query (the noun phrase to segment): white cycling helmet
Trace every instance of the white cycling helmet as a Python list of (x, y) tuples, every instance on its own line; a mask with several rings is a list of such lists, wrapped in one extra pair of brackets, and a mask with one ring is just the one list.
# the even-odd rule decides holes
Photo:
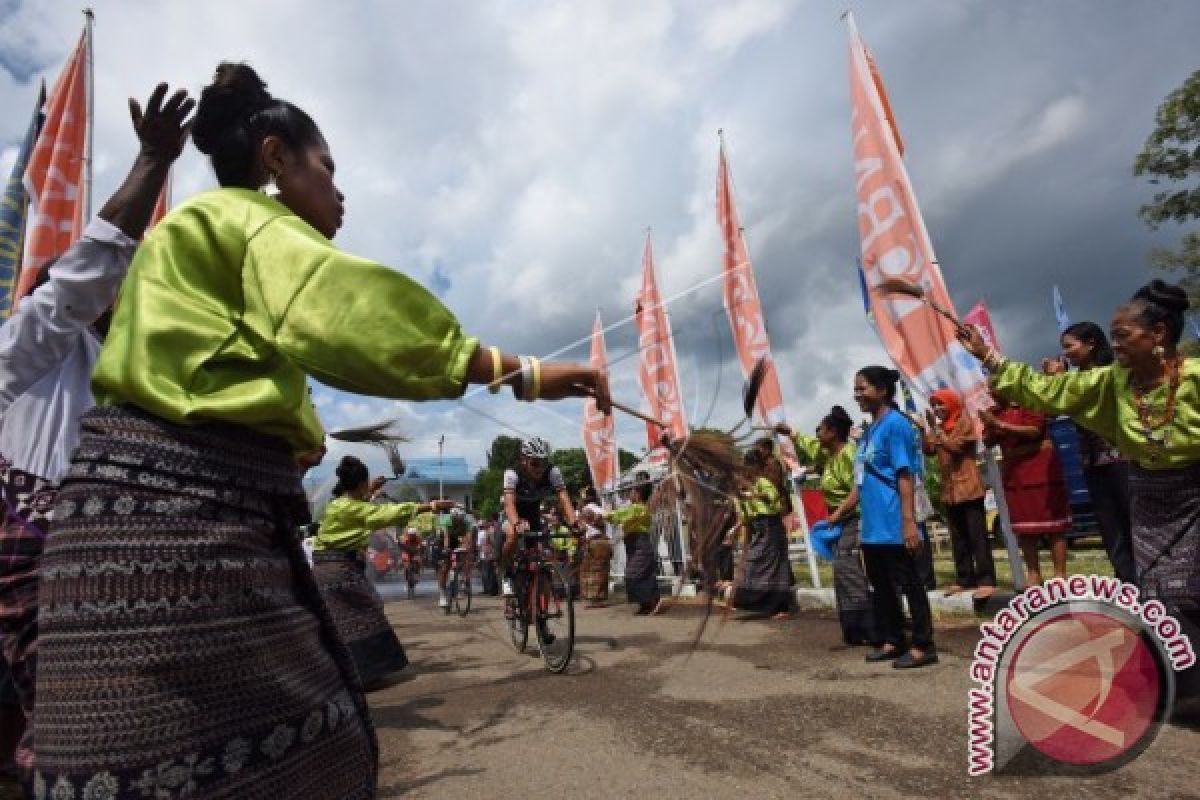
[(551, 450), (550, 446), (545, 440), (538, 437), (533, 437), (526, 440), (522, 443), (520, 452), (521, 456), (532, 459), (548, 460), (550, 456)]

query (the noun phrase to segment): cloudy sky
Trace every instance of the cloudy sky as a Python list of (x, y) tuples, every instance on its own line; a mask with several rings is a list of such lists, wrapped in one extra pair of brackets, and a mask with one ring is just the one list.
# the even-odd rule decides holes
[[(834, 402), (849, 404), (850, 377), (859, 366), (886, 360), (862, 314), (854, 262), (858, 249), (850, 144), (845, 2), (813, 0), (633, 0), (629, 2), (319, 2), (304, 0), (185, 3), (96, 0), (96, 206), (118, 185), (134, 152), (124, 102), (162, 80), (199, 92), (220, 59), (248, 60), (276, 93), (314, 115), (332, 146), (349, 211), (338, 245), (406, 272), (435, 289), (470, 331), (511, 351), (546, 354), (587, 337), (596, 309), (611, 323), (630, 314), (646, 228), (652, 228), (662, 292), (671, 296), (717, 273), (721, 255), (714, 211), (717, 129), (723, 130), (791, 420), (807, 428)], [(1151, 129), (1156, 105), (1195, 68), (1200, 4), (1183, 0), (911, 0), (903, 2), (850, 3), (882, 72), (907, 146), (907, 164), (949, 287), (960, 312), (986, 297), (1005, 349), (1023, 358), (1041, 357), (1056, 346), (1050, 286), (1061, 285), (1072, 318), (1107, 321), (1113, 307), (1147, 278), (1144, 252), (1179, 233), (1152, 236), (1135, 217), (1150, 190), (1131, 177), (1131, 162)], [(412, 455), (436, 453), (438, 435), (446, 435), (446, 451), (478, 464), (494, 434), (538, 432), (560, 446), (578, 446), (580, 403), (532, 407), (484, 394), (467, 401), (417, 405), (359, 397), (319, 388), (315, 396), (329, 428), (396, 415), (413, 435)], [(73, 4), (0, 0), (0, 170), (6, 176), (41, 78), (54, 80), (83, 23)], [(735, 418), (740, 380), (716, 283), (674, 302), (671, 311), (690, 421), (728, 424)], [(615, 394), (636, 403), (634, 331), (626, 324), (608, 335)], [(175, 171), (176, 201), (215, 184), (204, 159), (190, 148)], [(641, 449), (645, 427), (623, 417), (617, 431), (623, 447)], [(565, 353), (584, 360), (586, 343)]]

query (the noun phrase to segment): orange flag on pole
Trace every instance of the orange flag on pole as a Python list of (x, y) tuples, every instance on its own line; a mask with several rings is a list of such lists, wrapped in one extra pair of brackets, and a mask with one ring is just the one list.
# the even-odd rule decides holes
[(949, 309), (953, 308), (902, 158), (901, 146), (881, 80), (857, 28), (852, 14), (848, 14), (852, 111), (852, 138), (863, 271), (879, 336), (899, 370), (924, 394), (946, 387), (960, 391), (971, 409), (987, 408), (986, 381), (980, 366), (957, 342), (954, 325), (920, 301), (906, 295), (888, 294), (877, 289), (883, 280), (899, 279), (922, 287), (929, 298)]
[(16, 294), (18, 299), (28, 293), (45, 264), (60, 255), (81, 236), (87, 220), (89, 180), (87, 162), (90, 157), (90, 124), (91, 18), (89, 14), (85, 30), (53, 89), (46, 104), (45, 119), (24, 176), (24, 185), (31, 199), (32, 211), (27, 221), (26, 252)]
[[(595, 488), (599, 494), (616, 489), (619, 474), (614, 420), (611, 414), (607, 415), (600, 412), (594, 399), (586, 399), (584, 405), (583, 437), (585, 452)], [(592, 337), (590, 360), (590, 368), (607, 374), (607, 360), (604, 333), (599, 312), (597, 312)]]
[[(679, 386), (674, 346), (669, 321), (657, 287), (651, 239), (648, 232), (644, 251), (642, 284), (636, 298), (635, 319), (639, 337), (639, 381), (650, 407), (650, 414), (667, 425), (667, 432), (674, 439), (683, 439), (688, 433)], [(647, 447), (652, 451), (658, 448), (662, 431), (655, 425), (647, 423)]]
[[(779, 380), (772, 356), (766, 325), (754, 274), (733, 194), (732, 181), (722, 138), (720, 147), (717, 182), (717, 218), (723, 238), (724, 305), (730, 322), (736, 350), (744, 377), (748, 378), (759, 359), (765, 358), (767, 369), (757, 400), (758, 415), (763, 425), (774, 425), (784, 421), (785, 413)], [(799, 464), (792, 443), (785, 437), (779, 437), (782, 452), (790, 468)]]

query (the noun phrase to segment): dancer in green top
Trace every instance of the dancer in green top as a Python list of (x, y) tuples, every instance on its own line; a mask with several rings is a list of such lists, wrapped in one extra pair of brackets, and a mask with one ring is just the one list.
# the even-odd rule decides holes
[(349, 650), (364, 688), (375, 688), (392, 673), (404, 668), (409, 661), (384, 612), (382, 598), (367, 579), (363, 555), (371, 532), (391, 526), (404, 526), (419, 513), (445, 510), (453, 507), (453, 501), (441, 500), (430, 503), (379, 503), (371, 501), (384, 485), (384, 477), (371, 479), (366, 465), (355, 456), (344, 456), (338, 467), (334, 496), (325, 509), (313, 548), (313, 569), (319, 591), (341, 638)]
[[(1159, 599), (1180, 621), (1193, 642), (1200, 641), (1200, 360), (1186, 357), (1178, 350), (1190, 301), (1184, 288), (1156, 280), (1140, 288), (1113, 316), (1111, 332), (1116, 364), (1047, 376), (991, 351), (976, 328), (965, 329), (960, 335), (965, 347), (992, 372), (992, 391), (1018, 406), (1049, 414), (1067, 414), (1079, 425), (1113, 443), (1130, 461), (1129, 491), (1135, 562), (1142, 597)], [(1194, 674), (1188, 682), (1200, 682)]]
[(842, 527), (842, 534), (837, 543), (833, 564), (835, 597), (844, 643), (853, 646), (878, 643), (869, 584), (863, 569), (860, 545), (860, 530), (854, 474), (855, 446), (848, 441), (854, 422), (842, 406), (834, 406), (817, 426), (815, 436), (795, 432), (787, 425), (777, 426), (777, 432), (791, 437), (801, 463), (813, 466), (820, 471), (820, 489), (829, 513), (828, 522)]
[(742, 491), (738, 503), (738, 509), (745, 534), (745, 567), (733, 591), (732, 607), (773, 615), (777, 619), (787, 618), (795, 608), (794, 580), (788, 555), (788, 541), (782, 518), (783, 504), (778, 490), (767, 474), (768, 465), (759, 449), (752, 449), (746, 453), (745, 460), (750, 475), (742, 479)]
[[(155, 776), (174, 774), (179, 764), (211, 764), (191, 774), (190, 791), (205, 796), (255, 796), (354, 800), (376, 796), (378, 751), (355, 667), (317, 591), (293, 532), (308, 514), (296, 459), (311, 464), (323, 447), (323, 431), (308, 394), (308, 377), (356, 393), (411, 400), (459, 397), (469, 383), (509, 386), (524, 401), (593, 395), (606, 413), (610, 403), (604, 373), (582, 366), (507, 355), (466, 334), (453, 314), (428, 291), (397, 270), (339, 251), (330, 240), (343, 222), (343, 196), (334, 183), (334, 155), (314, 120), (299, 107), (273, 97), (253, 69), (222, 63), (198, 105), (192, 140), (210, 159), (221, 189), (199, 195), (169, 214), (149, 235), (133, 261), (94, 375), (93, 389), (101, 407), (88, 414), (45, 552), (38, 691), (49, 722), (38, 730), (36, 784), (85, 795), (101, 785), (111, 796), (154, 792)], [(93, 580), (84, 565), (123, 577)], [(81, 685), (81, 666), (95, 679)]]
[(605, 512), (604, 518), (621, 528), (625, 554), (625, 580), (626, 594), (630, 602), (637, 606), (635, 615), (659, 614), (666, 608), (657, 583), (658, 561), (651, 532), (652, 518), (647, 504), (652, 487), (648, 473), (638, 472), (636, 478), (637, 482), (628, 490), (629, 503), (621, 508)]

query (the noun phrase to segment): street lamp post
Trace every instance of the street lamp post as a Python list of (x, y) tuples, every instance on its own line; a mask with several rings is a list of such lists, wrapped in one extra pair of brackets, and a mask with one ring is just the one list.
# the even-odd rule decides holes
[(439, 499), (445, 499), (444, 488), (443, 453), (445, 437), (443, 433), (439, 439), (438, 481), (439, 483)]

